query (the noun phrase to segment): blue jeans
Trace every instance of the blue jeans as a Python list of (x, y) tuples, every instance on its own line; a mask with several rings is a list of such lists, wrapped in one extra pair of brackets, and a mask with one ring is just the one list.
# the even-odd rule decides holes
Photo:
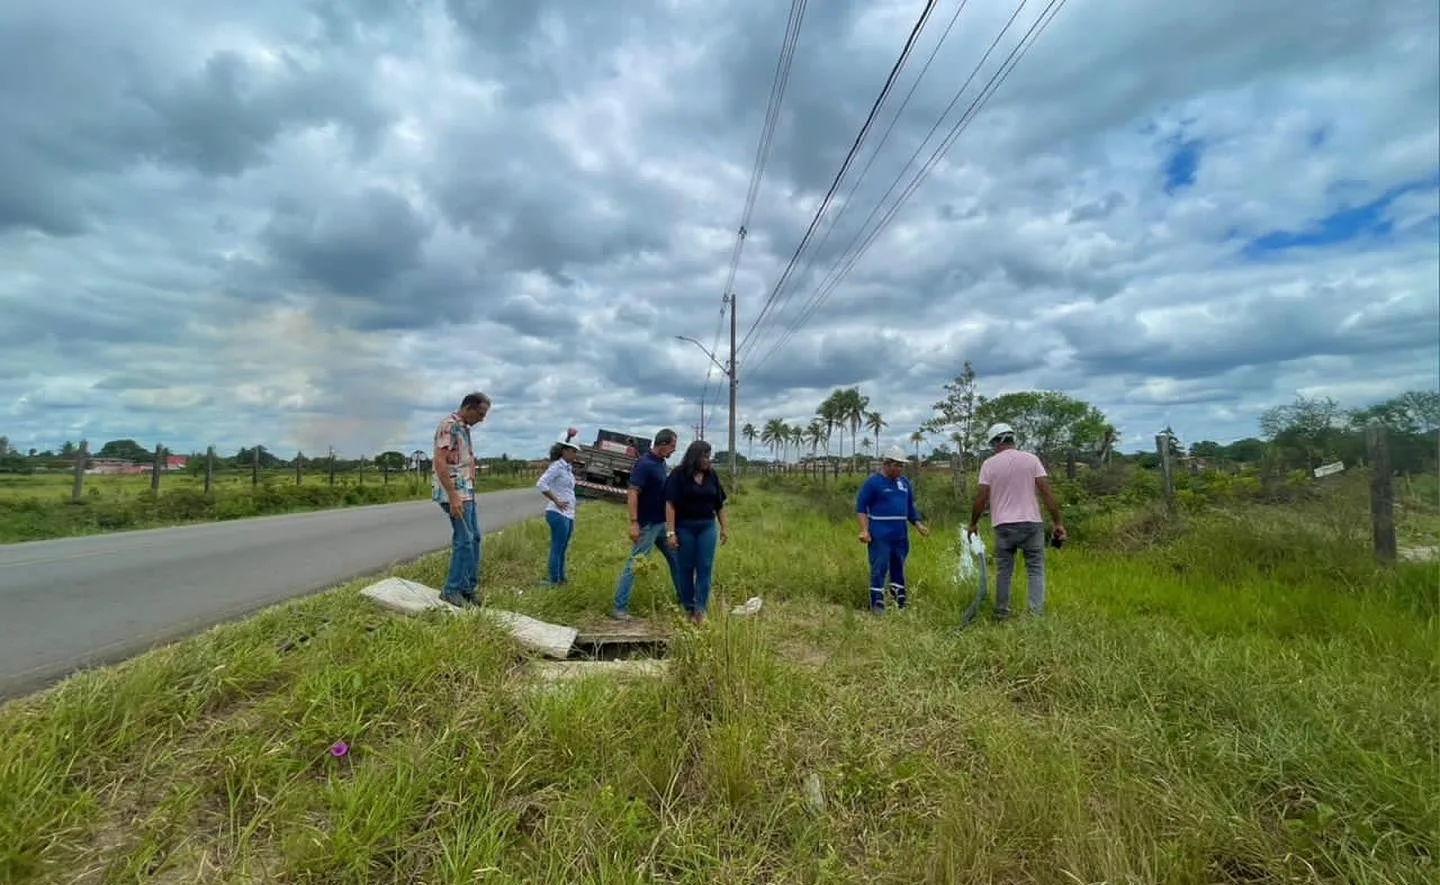
[(618, 581), (613, 606), (616, 611), (627, 611), (634, 582), (633, 566), (638, 558), (647, 554), (653, 549), (658, 549), (665, 560), (671, 576), (672, 584), (678, 588), (677, 570), (675, 553), (664, 541), (665, 525), (663, 522), (642, 526), (639, 539), (634, 545)]
[(551, 510), (545, 510), (545, 518), (550, 530), (550, 550), (548, 564), (548, 580), (553, 585), (564, 584), (567, 580), (565, 570), (567, 549), (574, 532), (575, 523), (573, 519)]
[(888, 572), (890, 593), (895, 597), (898, 608), (905, 608), (907, 604), (904, 567), (909, 550), (908, 534), (889, 537), (872, 535), (868, 550), (870, 573), (870, 602), (872, 610), (883, 611), (886, 603), (886, 580)]
[(462, 506), (462, 517), (458, 519), (450, 515), (448, 503), (441, 503), (440, 507), (450, 520), (452, 528), (452, 544), (449, 571), (441, 595), (450, 599), (476, 600), (481, 556), (481, 533), (476, 506), (474, 500), (465, 500)]
[(677, 521), (676, 532), (679, 545), (677, 552), (677, 588), (680, 604), (689, 613), (703, 613), (707, 610), (711, 590), (713, 569), (718, 538), (717, 521), (711, 520)]

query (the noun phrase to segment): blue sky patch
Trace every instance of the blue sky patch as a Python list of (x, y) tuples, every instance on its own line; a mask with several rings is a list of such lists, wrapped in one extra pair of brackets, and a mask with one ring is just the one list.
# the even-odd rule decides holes
[(1253, 239), (1244, 246), (1242, 254), (1247, 258), (1259, 260), (1278, 252), (1296, 248), (1330, 246), (1365, 238), (1385, 239), (1393, 232), (1393, 224), (1385, 215), (1388, 208), (1395, 200), (1409, 193), (1440, 188), (1440, 170), (1427, 178), (1397, 186), (1368, 202), (1343, 208), (1321, 218), (1304, 230), (1296, 231), (1278, 230), (1269, 232)]
[(1165, 181), (1164, 189), (1167, 194), (1173, 194), (1182, 189), (1194, 184), (1203, 151), (1203, 142), (1199, 139), (1183, 139), (1177, 136), (1171, 140), (1172, 148), (1162, 167)]

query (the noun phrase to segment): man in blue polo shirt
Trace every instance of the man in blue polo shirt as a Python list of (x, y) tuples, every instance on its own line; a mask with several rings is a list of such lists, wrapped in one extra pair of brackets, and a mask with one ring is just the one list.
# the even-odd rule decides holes
[(650, 451), (638, 459), (631, 472), (627, 497), (627, 506), (630, 518), (629, 535), (633, 547), (618, 582), (613, 604), (612, 616), (619, 620), (631, 620), (628, 609), (634, 578), (633, 568), (637, 559), (657, 548), (666, 561), (673, 582), (676, 586), (677, 566), (674, 552), (668, 544), (661, 543), (666, 530), (664, 487), (668, 472), (666, 461), (676, 450), (678, 438), (674, 430), (666, 428), (659, 431), (654, 437)]
[(909, 550), (909, 525), (913, 523), (922, 536), (930, 534), (917, 508), (913, 487), (904, 476), (907, 457), (898, 447), (892, 447), (883, 457), (880, 471), (867, 478), (857, 494), (856, 509), (860, 529), (859, 540), (867, 545), (870, 570), (870, 596), (871, 612), (882, 615), (886, 609), (886, 579), (888, 574), (890, 592), (895, 598), (897, 607), (903, 609), (908, 605), (904, 569)]

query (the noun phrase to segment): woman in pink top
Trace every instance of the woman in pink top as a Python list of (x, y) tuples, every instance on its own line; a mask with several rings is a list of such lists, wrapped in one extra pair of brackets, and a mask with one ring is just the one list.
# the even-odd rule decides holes
[(980, 468), (979, 489), (973, 504), (968, 533), (977, 534), (979, 521), (988, 504), (995, 533), (996, 565), (996, 621), (1009, 617), (1011, 586), (1017, 550), (1023, 554), (1027, 570), (1028, 612), (1036, 616), (1043, 614), (1045, 599), (1045, 536), (1039, 503), (1042, 499), (1051, 517), (1057, 544), (1066, 538), (1066, 530), (1043, 463), (1034, 455), (1016, 448), (1014, 430), (1004, 422), (992, 426), (986, 436), (996, 453), (985, 460)]

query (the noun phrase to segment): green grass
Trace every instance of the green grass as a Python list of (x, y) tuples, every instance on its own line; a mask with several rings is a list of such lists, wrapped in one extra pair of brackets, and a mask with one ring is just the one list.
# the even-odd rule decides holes
[[(1076, 523), (1076, 542), (1050, 557), (1050, 618), (950, 630), (974, 591), (953, 585), (953, 507), (931, 500), (937, 536), (914, 542), (911, 611), (878, 619), (865, 615), (864, 557), (843, 503), (849, 489), (788, 491), (755, 483), (735, 497), (732, 543), (720, 551), (713, 619), (697, 632), (679, 625), (658, 562), (642, 567), (633, 608), (676, 636), (666, 676), (624, 683), (596, 680), (537, 691), (523, 654), (492, 626), (473, 618), (387, 616), (356, 595), (361, 582), (280, 607), (0, 709), (0, 882), (1004, 882), (1008, 883), (1433, 882), (1440, 810), (1437, 573), (1434, 563), (1380, 571), (1353, 538), (1364, 519), (1324, 518), (1342, 504), (1190, 513), (1180, 527), (1157, 529), (1145, 510), (1094, 514)], [(537, 590), (547, 537), (542, 523), (527, 523), (486, 539), (484, 572), (496, 605), (578, 624), (601, 617), (628, 546), (619, 507), (582, 507), (567, 591)], [(437, 586), (446, 560), (433, 556), (398, 572)], [(757, 618), (727, 618), (722, 612), (754, 594), (767, 602)], [(812, 806), (806, 784), (817, 778), (824, 805)], [(344, 759), (326, 754), (338, 739), (352, 747)]]
[[(387, 483), (380, 471), (370, 467), (362, 478), (356, 473), (338, 475), (333, 486), (324, 472), (307, 473), (297, 485), (292, 470), (264, 472), (260, 486), (254, 486), (249, 471), (217, 473), (210, 497), (205, 494), (203, 476), (188, 473), (162, 474), (158, 494), (151, 492), (149, 476), (86, 475), (81, 503), (72, 503), (72, 474), (56, 472), (25, 475), (0, 474), (0, 543), (6, 543), (286, 513), (422, 499), (430, 494), (429, 479), (417, 480), (414, 474), (393, 474)], [(476, 485), (480, 492), (525, 486), (534, 482), (533, 476), (483, 476)]]

